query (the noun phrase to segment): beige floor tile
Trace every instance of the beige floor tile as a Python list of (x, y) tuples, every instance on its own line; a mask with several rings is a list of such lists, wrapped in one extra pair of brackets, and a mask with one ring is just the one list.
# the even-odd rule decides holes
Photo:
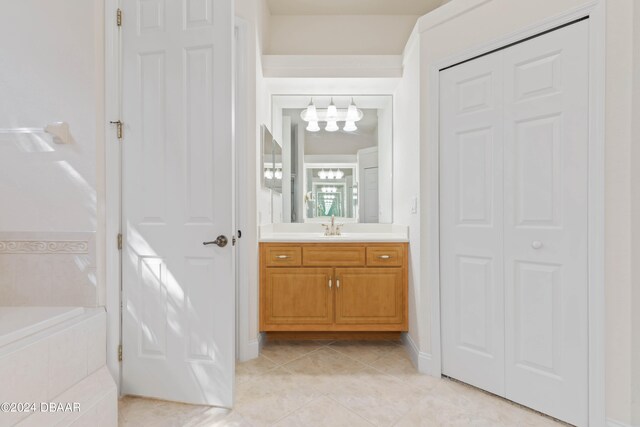
[(380, 358), (393, 353), (399, 347), (399, 343), (388, 341), (337, 341), (330, 345), (331, 348), (338, 351), (363, 363), (370, 363)]
[(354, 427), (371, 425), (384, 426), (396, 425), (407, 427), (419, 426), (535, 427), (567, 426), (542, 415), (462, 383), (447, 379), (438, 379), (417, 373), (402, 345), (392, 344), (307, 342), (267, 343), (260, 358), (237, 365), (236, 403), (233, 411), (136, 397), (125, 397), (119, 401), (119, 425), (126, 427), (206, 427), (229, 426), (233, 427), (290, 426), (345, 426)]
[(462, 400), (454, 399), (452, 394), (444, 396), (428, 396), (411, 409), (396, 425), (400, 427), (430, 427), (434, 426), (459, 427), (473, 426), (482, 427), (529, 427), (558, 426), (562, 425), (548, 418), (523, 408), (518, 407), (496, 397), (490, 397), (489, 403), (468, 395), (462, 396)]
[(296, 376), (281, 368), (276, 368), (250, 381), (238, 384), (236, 392), (235, 410), (255, 427), (271, 425), (321, 395), (316, 389), (300, 381)]
[(274, 342), (267, 342), (263, 347), (261, 351), (261, 355), (267, 358), (276, 364), (279, 365), (290, 362), (314, 351), (330, 343), (326, 341), (276, 341)]
[(236, 382), (241, 383), (253, 379), (277, 367), (277, 364), (261, 355), (258, 358), (243, 362), (238, 362), (236, 365)]
[(354, 359), (332, 349), (325, 347), (296, 360), (283, 365), (284, 368), (294, 374), (307, 375), (334, 375), (351, 372), (356, 372), (365, 368), (363, 364)]
[(390, 354), (375, 360), (368, 365), (382, 372), (393, 376), (400, 379), (404, 382), (420, 389), (430, 389), (434, 387), (439, 383), (440, 379), (424, 374), (419, 373), (403, 347), (399, 347), (401, 351), (395, 350)]
[(390, 426), (395, 422), (423, 397), (421, 391), (403, 382), (399, 379), (385, 374), (371, 368), (367, 368), (361, 372), (352, 375), (349, 382), (344, 382), (327, 394), (332, 399), (377, 426)]
[(210, 408), (195, 416), (181, 419), (181, 427), (251, 427), (251, 424), (242, 417), (237, 411), (231, 411), (226, 409), (216, 408)]
[(328, 397), (324, 396), (314, 400), (276, 424), (277, 427), (325, 427), (329, 426), (334, 427), (369, 427), (373, 425), (361, 417), (343, 407)]

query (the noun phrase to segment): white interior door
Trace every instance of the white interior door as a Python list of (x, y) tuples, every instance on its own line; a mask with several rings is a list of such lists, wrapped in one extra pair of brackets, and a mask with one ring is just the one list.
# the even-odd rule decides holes
[(443, 373), (576, 425), (586, 425), (588, 421), (587, 201), (588, 193), (588, 21), (583, 21), (441, 72), (441, 281)]
[(503, 254), (503, 168), (502, 117), (502, 55), (494, 54), (458, 66), (441, 73), (441, 251), (442, 353), (443, 373), (499, 395), (504, 395), (504, 281), (502, 264)]
[(379, 200), (378, 167), (364, 168), (364, 178), (363, 176), (364, 189), (363, 193), (364, 199), (361, 203), (364, 203), (364, 223), (377, 223), (379, 218)]
[(231, 407), (235, 356), (234, 340), (235, 313), (232, 246), (202, 245), (225, 234), (231, 241), (233, 204), (230, 180), (232, 176), (232, 57), (233, 13), (231, 0), (135, 0), (123, 2), (123, 120), (125, 124), (123, 144), (123, 386), (124, 393), (192, 403)]
[(588, 425), (588, 238), (588, 98), (588, 21), (583, 21), (504, 51), (505, 250), (506, 306), (506, 394), (508, 398), (575, 425)]

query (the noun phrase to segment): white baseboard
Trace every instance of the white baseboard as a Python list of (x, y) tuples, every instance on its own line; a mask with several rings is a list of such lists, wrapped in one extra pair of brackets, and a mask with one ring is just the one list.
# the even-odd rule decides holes
[(402, 335), (402, 339), (405, 346), (414, 365), (420, 373), (432, 375), (432, 370), (431, 355), (424, 352), (420, 352), (417, 346), (411, 337), (407, 332)]
[(634, 426), (630, 424), (625, 423), (615, 420), (611, 419), (607, 419), (607, 427), (640, 427), (640, 426)]
[(240, 348), (240, 353), (238, 356), (238, 360), (242, 362), (257, 358), (259, 356), (260, 350), (262, 346), (262, 336), (258, 335), (256, 339), (248, 341), (244, 346), (241, 343)]

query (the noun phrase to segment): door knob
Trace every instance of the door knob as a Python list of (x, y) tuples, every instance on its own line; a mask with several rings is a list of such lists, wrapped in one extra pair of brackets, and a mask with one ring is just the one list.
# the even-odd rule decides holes
[(543, 245), (541, 241), (537, 241), (537, 240), (531, 243), (532, 248), (536, 249), (540, 249)]
[(203, 242), (203, 245), (210, 245), (214, 244), (220, 247), (224, 247), (227, 245), (228, 241), (227, 237), (223, 235), (221, 235), (216, 238), (216, 240), (207, 242)]

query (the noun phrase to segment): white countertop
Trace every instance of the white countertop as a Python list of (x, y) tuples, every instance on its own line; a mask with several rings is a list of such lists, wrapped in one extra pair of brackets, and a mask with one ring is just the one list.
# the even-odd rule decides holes
[(266, 242), (351, 242), (408, 242), (408, 227), (394, 224), (343, 224), (341, 235), (337, 236), (325, 236), (323, 227), (317, 223), (282, 223), (280, 224), (271, 224), (260, 226), (259, 242)]

